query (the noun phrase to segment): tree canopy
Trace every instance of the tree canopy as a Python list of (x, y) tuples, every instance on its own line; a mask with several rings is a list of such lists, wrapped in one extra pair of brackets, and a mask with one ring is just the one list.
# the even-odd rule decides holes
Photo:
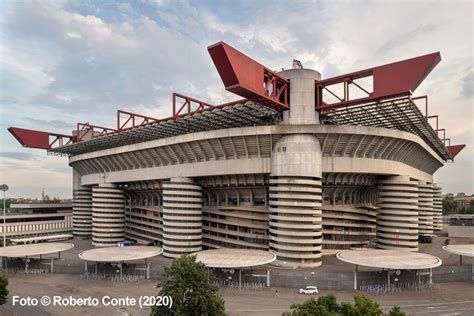
[(385, 316), (383, 315), (392, 316), (407, 316), (398, 306), (394, 306), (389, 312), (388, 314), (384, 314), (377, 302), (365, 296), (361, 295), (354, 296), (354, 304), (347, 302), (338, 303), (336, 297), (330, 293), (329, 295), (321, 296), (316, 300), (312, 298), (301, 304), (293, 304), (291, 307), (292, 311), (282, 314), (285, 316)]
[(161, 287), (160, 296), (170, 296), (173, 302), (172, 309), (165, 306), (157, 306), (152, 308), (151, 316), (164, 315), (177, 315), (181, 316), (194, 315), (226, 315), (224, 301), (218, 292), (218, 288), (213, 282), (215, 278), (211, 271), (206, 268), (204, 264), (196, 261), (196, 256), (187, 255), (183, 255), (175, 259), (170, 267), (165, 267), (164, 280), (158, 287)]
[(8, 288), (7, 290), (8, 283), (8, 279), (4, 276), (0, 276), (0, 305), (2, 305), (6, 303), (7, 301), (7, 297), (9, 293)]
[(442, 201), (442, 206), (443, 214), (445, 215), (453, 213), (455, 213), (457, 206), (457, 201), (455, 201), (452, 199), (444, 198)]

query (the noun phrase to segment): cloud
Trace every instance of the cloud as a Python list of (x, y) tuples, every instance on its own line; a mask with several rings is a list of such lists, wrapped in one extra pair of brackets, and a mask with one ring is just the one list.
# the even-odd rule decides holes
[(74, 125), (74, 124), (60, 120), (47, 120), (32, 118), (28, 117), (24, 117), (24, 119), (35, 124), (46, 126), (49, 128), (54, 127), (52, 128), (67, 129), (73, 129)]
[(439, 25), (427, 24), (428, 25), (423, 25), (403, 33), (390, 39), (380, 46), (380, 47), (376, 52), (376, 54), (384, 54), (387, 52), (397, 48), (403, 47), (408, 44), (408, 45), (412, 45), (414, 41), (418, 41), (421, 37), (426, 35), (426, 34), (435, 32), (439, 27)]
[(42, 158), (40, 156), (29, 153), (21, 152), (0, 152), (0, 157), (7, 158), (15, 160), (26, 161), (37, 160), (38, 158)]
[(461, 84), (461, 96), (468, 99), (472, 102), (472, 98), (474, 97), (474, 72), (471, 68), (462, 79)]

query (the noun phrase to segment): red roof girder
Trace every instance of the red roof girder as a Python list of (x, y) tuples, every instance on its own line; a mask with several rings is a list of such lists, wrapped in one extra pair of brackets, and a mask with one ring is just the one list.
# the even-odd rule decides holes
[(23, 147), (42, 149), (51, 149), (54, 145), (61, 146), (74, 142), (76, 138), (74, 136), (41, 131), (11, 127), (7, 129)]
[[(418, 86), (441, 60), (440, 52), (434, 53), (400, 61), (376, 67), (342, 75), (318, 81), (316, 81), (316, 110), (325, 111), (345, 106), (356, 105), (377, 100), (397, 97), (405, 95), (411, 95)], [(373, 92), (368, 92), (354, 82), (355, 80), (373, 76)], [(348, 86), (353, 84), (366, 93), (368, 97), (362, 97), (350, 99)], [(344, 97), (339, 97), (330, 91), (328, 87), (340, 83), (344, 84)], [(328, 104), (323, 102), (323, 90), (327, 90), (340, 101)]]
[(278, 110), (284, 110), (289, 108), (289, 102), (288, 98), (289, 84), (288, 80), (262, 65), (224, 42), (220, 42), (208, 47), (208, 51), (223, 82), (226, 90), (248, 99), (254, 100), (260, 103)]

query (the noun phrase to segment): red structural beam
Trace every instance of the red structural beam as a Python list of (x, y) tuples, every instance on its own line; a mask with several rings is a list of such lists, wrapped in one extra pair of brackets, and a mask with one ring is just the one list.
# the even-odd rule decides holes
[(173, 93), (173, 101), (172, 99), (173, 113), (172, 118), (176, 119), (177, 118), (182, 116), (192, 114), (190, 113), (200, 112), (204, 110), (211, 110), (215, 108), (215, 106), (205, 102), (177, 93)]
[(450, 153), (452, 158), (456, 157), (466, 146), (465, 144), (460, 144), (462, 145), (455, 145), (447, 146), (447, 148), (449, 152)]
[(278, 110), (284, 110), (289, 108), (289, 80), (277, 74), (224, 42), (219, 42), (208, 47), (208, 51), (221, 78), (227, 90), (245, 98), (257, 101), (262, 104), (266, 105)]
[[(318, 81), (316, 81), (316, 109), (323, 112), (333, 109), (346, 106), (355, 105), (406, 95), (411, 95), (418, 86), (441, 60), (440, 52), (434, 53), (401, 61), (380, 66), (330, 78)], [(356, 83), (355, 80), (373, 76), (373, 91), (368, 91)], [(353, 98), (349, 94), (349, 88), (350, 84), (354, 86), (365, 93), (366, 96)], [(331, 103), (326, 103), (323, 99), (323, 91), (327, 91), (334, 96), (338, 101)], [(342, 97), (331, 91), (332, 85), (343, 84), (344, 94)]]
[[(129, 129), (146, 125), (150, 123), (159, 121), (159, 119), (154, 118), (135, 113), (130, 112), (122, 110), (118, 110), (117, 113), (117, 131), (121, 132), (122, 131)], [(128, 126), (126, 125), (131, 124)]]
[(76, 140), (74, 136), (41, 131), (32, 130), (13, 127), (8, 128), (8, 130), (17, 140), (23, 147), (42, 149), (50, 149), (54, 146), (63, 146), (71, 143)]
[(95, 125), (93, 125), (87, 122), (88, 123), (77, 123), (77, 141), (81, 141), (89, 137), (92, 139), (96, 137), (107, 135), (114, 133), (116, 133), (118, 130), (106, 127), (99, 126)]
[(182, 118), (186, 116), (204, 112), (205, 111), (210, 111), (214, 109), (221, 109), (228, 106), (232, 106), (239, 103), (244, 103), (248, 101), (247, 99), (243, 99), (222, 104), (216, 105), (212, 105), (203, 101), (196, 99), (177, 93), (173, 93), (173, 116), (162, 120), (177, 119)]

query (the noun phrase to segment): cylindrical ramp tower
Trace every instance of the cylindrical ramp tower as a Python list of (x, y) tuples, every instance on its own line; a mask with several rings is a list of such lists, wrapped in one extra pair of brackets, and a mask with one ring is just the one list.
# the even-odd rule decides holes
[(433, 189), (433, 227), (434, 231), (442, 231), (443, 227), (442, 216), (442, 188), (436, 184), (434, 184)]
[(92, 234), (92, 186), (82, 186), (80, 183), (80, 175), (77, 171), (73, 169), (73, 236), (81, 238), (91, 238)]
[(182, 254), (191, 253), (202, 250), (202, 187), (194, 182), (192, 178), (173, 178), (163, 184), (163, 252), (164, 256), (173, 258), (178, 257)]
[(92, 225), (92, 242), (93, 246), (115, 246), (117, 243), (125, 240), (125, 196), (124, 191), (113, 184), (105, 183), (93, 187), (92, 192), (92, 206), (93, 210)]
[(418, 191), (418, 225), (419, 235), (433, 235), (433, 185), (419, 180)]
[(315, 70), (309, 69), (290, 69), (281, 72), (278, 74), (290, 80), (290, 110), (284, 112), (283, 117), (284, 123), (293, 125), (300, 124), (319, 124), (319, 113), (315, 109), (315, 80), (321, 80), (321, 74)]
[(322, 236), (321, 197), (321, 149), (318, 139), (311, 135), (287, 135), (280, 139), (276, 144), (273, 150), (272, 165), (269, 194), (270, 194), (269, 209), (270, 214), (269, 229), (270, 238), (269, 242), (270, 250), (276, 253), (277, 257), (276, 264), (290, 268), (309, 267), (316, 267), (321, 265)]
[(384, 249), (397, 249), (413, 251), (418, 251), (418, 181), (412, 180), (407, 176), (389, 176), (378, 180), (379, 200), (379, 208), (377, 216), (377, 247)]

